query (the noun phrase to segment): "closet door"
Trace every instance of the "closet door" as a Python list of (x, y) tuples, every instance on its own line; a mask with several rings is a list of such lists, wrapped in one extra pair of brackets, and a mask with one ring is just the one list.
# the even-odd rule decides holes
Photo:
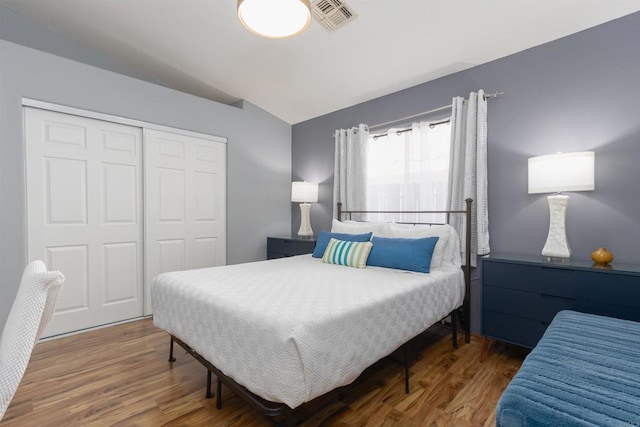
[(150, 288), (154, 277), (164, 272), (225, 265), (226, 261), (226, 144), (212, 139), (205, 139), (145, 129), (144, 133), (145, 149), (145, 271), (147, 296), (145, 304), (145, 314), (151, 314)]
[(66, 278), (58, 304), (45, 336), (50, 336), (141, 316), (143, 312), (142, 213), (142, 132), (139, 128), (50, 111), (26, 107), (25, 112), (25, 127), (28, 239), (28, 260), (43, 259), (50, 269), (62, 271)]

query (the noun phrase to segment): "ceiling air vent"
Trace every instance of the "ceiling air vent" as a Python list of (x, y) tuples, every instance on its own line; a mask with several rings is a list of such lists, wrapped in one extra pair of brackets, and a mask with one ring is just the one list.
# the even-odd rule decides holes
[(315, 20), (327, 29), (333, 31), (345, 25), (349, 22), (355, 19), (357, 15), (350, 6), (347, 5), (344, 1), (338, 0), (317, 0), (312, 3), (312, 14)]

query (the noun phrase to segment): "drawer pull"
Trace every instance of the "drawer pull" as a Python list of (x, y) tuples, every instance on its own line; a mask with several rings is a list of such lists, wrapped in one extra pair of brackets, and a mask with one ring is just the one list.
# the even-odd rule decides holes
[(560, 296), (556, 295), (544, 294), (540, 294), (542, 298), (547, 299), (554, 299), (568, 301), (574, 301), (577, 299), (576, 298)]

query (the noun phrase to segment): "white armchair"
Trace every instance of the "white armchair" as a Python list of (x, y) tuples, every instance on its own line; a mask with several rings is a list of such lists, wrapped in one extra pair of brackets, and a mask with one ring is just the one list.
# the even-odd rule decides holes
[(25, 268), (19, 288), (8, 318), (0, 337), (0, 419), (1, 421), (19, 385), (26, 370), (33, 348), (44, 331), (53, 314), (55, 305), (64, 279), (62, 273), (55, 271), (47, 271), (46, 265), (41, 261), (33, 261)]

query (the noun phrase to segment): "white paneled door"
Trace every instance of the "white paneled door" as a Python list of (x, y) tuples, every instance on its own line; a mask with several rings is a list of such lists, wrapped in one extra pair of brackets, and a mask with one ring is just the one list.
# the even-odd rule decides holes
[(114, 123), (34, 108), (25, 108), (25, 122), (28, 240), (28, 260), (43, 259), (51, 269), (62, 271), (66, 279), (55, 313), (45, 334), (49, 336), (141, 316), (143, 312), (143, 212), (142, 129)]
[(144, 139), (145, 143), (145, 255), (146, 287), (145, 314), (151, 314), (151, 305), (149, 295), (153, 277), (164, 272), (224, 265), (226, 261), (226, 143), (219, 141), (145, 129)]

